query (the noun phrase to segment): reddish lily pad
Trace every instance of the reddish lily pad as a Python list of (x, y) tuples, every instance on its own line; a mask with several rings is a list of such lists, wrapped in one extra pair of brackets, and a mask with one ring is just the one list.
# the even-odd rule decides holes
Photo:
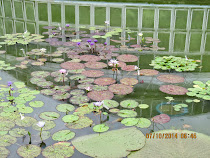
[(186, 88), (178, 86), (172, 85), (164, 85), (160, 86), (159, 90), (165, 93), (173, 95), (185, 95), (188, 91)]
[(127, 85), (131, 86), (137, 84), (138, 82), (138, 80), (134, 78), (124, 78), (120, 80), (121, 83)]
[(99, 77), (104, 75), (104, 72), (99, 70), (85, 70), (87, 71), (83, 71), (82, 74), (88, 77)]
[(56, 93), (56, 91), (52, 89), (44, 89), (40, 91), (41, 94), (46, 95), (52, 95)]
[(80, 59), (84, 61), (99, 61), (102, 59), (100, 57), (93, 55), (84, 55), (80, 56)]
[(85, 66), (88, 68), (95, 69), (102, 69), (108, 66), (106, 65), (108, 64), (106, 64), (102, 62), (87, 62), (86, 64), (85, 62)]
[(35, 62), (30, 63), (35, 66), (40, 66), (45, 64), (43, 62), (33, 61)]
[(161, 124), (162, 124), (166, 123), (170, 121), (170, 117), (166, 114), (162, 114), (154, 116), (151, 120), (156, 123)]
[(133, 89), (132, 87), (127, 85), (121, 84), (114, 84), (109, 86), (109, 91), (113, 92), (115, 94), (124, 95), (132, 93)]
[(135, 65), (128, 65), (121, 68), (121, 69), (125, 71), (135, 71), (136, 69), (135, 70)]
[(92, 91), (88, 93), (87, 96), (91, 99), (97, 101), (109, 100), (113, 98), (114, 96), (114, 94), (112, 92), (108, 91)]
[(126, 54), (124, 54), (119, 56), (116, 58), (120, 61), (125, 62), (133, 62), (138, 61), (138, 57), (134, 55)]
[(83, 95), (77, 95), (75, 96), (74, 96), (70, 98), (70, 102), (74, 104), (80, 104), (85, 103), (89, 101), (89, 98), (87, 96)]
[(111, 78), (99, 78), (95, 80), (94, 83), (98, 85), (104, 86), (113, 84), (117, 81), (115, 79)]
[[(118, 62), (117, 66), (122, 68), (122, 67), (126, 66), (126, 63), (121, 61), (118, 61)], [(108, 62), (109, 67), (110, 66), (112, 66), (114, 65), (110, 62)]]
[(68, 99), (71, 95), (68, 93), (58, 93), (53, 95), (53, 99), (57, 100), (61, 100)]
[(157, 79), (163, 82), (172, 83), (179, 83), (184, 82), (184, 78), (180, 76), (176, 75), (166, 74), (168, 75), (161, 75), (157, 77)]
[(76, 62), (65, 62), (61, 64), (61, 67), (64, 69), (73, 70), (84, 69), (85, 68), (84, 64)]
[(153, 76), (158, 74), (159, 72), (159, 71), (151, 69), (143, 69), (141, 70), (140, 71), (140, 75), (149, 76)]
[(82, 83), (93, 83), (94, 81), (94, 79), (92, 78), (87, 78), (80, 80), (77, 82)]

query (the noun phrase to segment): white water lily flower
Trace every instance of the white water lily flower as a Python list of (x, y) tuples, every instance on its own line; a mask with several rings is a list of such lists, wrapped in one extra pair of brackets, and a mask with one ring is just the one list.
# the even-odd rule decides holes
[(89, 87), (84, 88), (88, 91), (91, 91), (91, 88)]
[(134, 67), (135, 70), (139, 70), (140, 68), (137, 66)]
[(43, 128), (45, 124), (45, 122), (41, 121), (39, 121), (36, 125), (40, 127), (41, 128)]
[(25, 118), (20, 112), (21, 120), (23, 120)]
[(185, 59), (188, 60), (187, 56), (185, 54)]
[(143, 33), (138, 33), (139, 36), (143, 36)]
[(40, 51), (42, 52), (46, 52), (46, 49), (45, 48), (41, 48)]
[(28, 31), (27, 30), (23, 33), (26, 34)]

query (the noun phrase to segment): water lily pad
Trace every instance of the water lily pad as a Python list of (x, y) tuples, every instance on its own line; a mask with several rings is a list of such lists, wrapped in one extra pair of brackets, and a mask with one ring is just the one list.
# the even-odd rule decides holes
[(109, 100), (113, 98), (114, 96), (114, 94), (112, 92), (108, 91), (92, 91), (88, 93), (87, 96), (91, 99), (97, 101), (101, 101), (109, 99), (107, 100)]
[(79, 116), (73, 115), (66, 115), (62, 118), (63, 122), (67, 123), (71, 123), (76, 121), (79, 120)]
[(52, 139), (56, 141), (67, 141), (75, 137), (75, 133), (69, 130), (62, 130), (57, 132), (52, 135)]
[(132, 110), (120, 110), (117, 114), (119, 115), (117, 116), (124, 117), (136, 117), (137, 116), (137, 112), (136, 112)]
[(147, 128), (151, 125), (151, 121), (148, 119), (144, 118), (140, 118), (139, 117), (138, 122), (136, 125), (137, 127), (142, 128)]
[(73, 105), (69, 104), (60, 104), (56, 106), (56, 109), (61, 112), (66, 112), (64, 113), (74, 111), (75, 107)]
[(81, 80), (86, 78), (86, 76), (84, 75), (73, 75), (68, 79), (73, 80)]
[(30, 81), (32, 84), (36, 84), (40, 82), (45, 82), (47, 81), (43, 78), (34, 77), (30, 79)]
[(76, 89), (74, 90), (73, 90), (69, 93), (72, 95), (83, 95), (85, 92), (82, 90)]
[(16, 143), (17, 139), (15, 137), (8, 135), (4, 135), (0, 137), (0, 146), (9, 146)]
[(160, 85), (160, 89), (159, 87), (160, 91), (161, 91), (168, 94), (175, 95), (185, 95), (188, 91), (186, 88), (178, 86), (172, 85), (162, 85), (161, 87)]
[(163, 82), (172, 83), (179, 83), (184, 82), (184, 78), (180, 76), (176, 75), (166, 74), (168, 75), (161, 75), (157, 77), (157, 79)]
[(74, 104), (80, 104), (85, 103), (89, 101), (89, 98), (87, 96), (83, 95), (79, 95), (71, 97), (69, 101)]
[(19, 156), (26, 158), (34, 158), (40, 155), (41, 151), (41, 148), (38, 146), (30, 144), (26, 145), (25, 145), (18, 148), (17, 152)]
[(84, 69), (85, 68), (84, 64), (75, 62), (65, 62), (61, 64), (61, 66), (63, 69), (72, 70)]
[(0, 157), (3, 158), (7, 158), (10, 153), (10, 151), (4, 147), (0, 147)]
[(53, 85), (53, 82), (49, 81), (41, 81), (43, 82), (39, 82), (38, 81), (37, 86), (44, 88), (48, 88)]
[(83, 55), (79, 57), (81, 58), (80, 59), (83, 61), (87, 61), (92, 62), (100, 61), (101, 60), (100, 57), (93, 55)]
[(99, 70), (88, 70), (84, 71), (81, 73), (87, 77), (100, 77), (104, 75), (104, 72)]
[(149, 76), (153, 76), (158, 74), (159, 72), (159, 71), (151, 69), (141, 69), (140, 71), (140, 75)]
[(0, 124), (0, 130), (3, 131), (7, 131), (14, 127), (16, 125), (11, 121), (1, 121)]
[(104, 86), (113, 84), (117, 81), (115, 79), (111, 78), (98, 78), (96, 79), (95, 79), (94, 83), (98, 85)]
[(52, 95), (56, 93), (56, 91), (52, 89), (43, 89), (42, 91), (41, 89), (41, 94), (46, 95)]
[(83, 115), (88, 114), (92, 112), (92, 108), (91, 110), (88, 106), (88, 103), (83, 103), (87, 105), (83, 105), (83, 106), (76, 109), (74, 114), (77, 113), (79, 115)]
[(124, 128), (126, 129), (113, 130), (99, 135), (97, 134), (88, 135), (80, 137), (77, 138), (72, 141), (72, 143), (77, 150), (82, 153), (91, 157), (115, 158), (120, 157), (125, 157), (130, 154), (131, 149), (132, 150), (139, 150), (144, 147), (145, 141), (145, 137), (142, 132), (138, 130), (135, 128)]
[(102, 62), (87, 62), (86, 64), (85, 62), (85, 66), (88, 68), (95, 69), (102, 69), (108, 66), (106, 65), (108, 64), (106, 64)]
[(162, 124), (166, 123), (170, 121), (170, 117), (166, 114), (162, 114), (154, 116), (151, 120), (156, 123)]
[(60, 77), (57, 77), (53, 80), (56, 82), (62, 82), (62, 84), (64, 80), (64, 82), (68, 81), (68, 78), (66, 77), (63, 78), (63, 76), (58, 76)]
[(103, 100), (103, 104), (109, 108), (115, 108), (119, 106), (119, 103), (117, 101), (113, 100)]
[(92, 88), (92, 90), (97, 91), (103, 91), (108, 90), (108, 86), (103, 86), (97, 85), (93, 85)]
[(139, 108), (144, 109), (148, 108), (150, 106), (146, 104), (139, 104), (139, 106), (138, 104)]
[(136, 71), (136, 67), (135, 69), (136, 65), (127, 65), (121, 68), (121, 69), (125, 71)]
[(20, 128), (15, 128), (11, 130), (10, 129), (9, 133), (11, 136), (16, 137), (22, 137), (28, 134), (28, 131), (24, 130), (26, 129)]
[(46, 147), (42, 152), (42, 155), (46, 158), (65, 158), (70, 157), (74, 154), (74, 150), (70, 147), (63, 144), (56, 143), (56, 144)]
[(97, 124), (99, 125), (95, 125), (93, 128), (93, 131), (96, 132), (97, 132), (101, 133), (106, 131), (110, 129), (109, 128), (107, 125), (103, 124)]
[(31, 76), (38, 78), (44, 78), (50, 75), (50, 73), (46, 71), (35, 71), (31, 73)]
[(92, 78), (87, 78), (80, 80), (77, 82), (82, 83), (93, 83), (94, 81), (94, 79)]
[(28, 104), (32, 107), (34, 107), (38, 108), (44, 106), (44, 102), (40, 101), (32, 101), (34, 102), (31, 102)]
[(57, 93), (53, 95), (53, 99), (57, 100), (61, 100), (68, 99), (71, 95), (68, 93)]
[(65, 93), (70, 90), (70, 86), (56, 86), (52, 89), (56, 90), (56, 93)]
[(37, 120), (31, 117), (25, 116), (23, 120), (21, 120), (21, 118), (16, 119), (15, 122), (18, 126), (29, 127), (33, 125)]
[(4, 107), (3, 110), (5, 112), (15, 112), (17, 109), (17, 107), (11, 106), (7, 106), (9, 107)]
[[(49, 121), (47, 120), (43, 122), (45, 122), (44, 128), (43, 126), (42, 130), (48, 130), (53, 128), (57, 125), (52, 121)], [(40, 131), (42, 129), (36, 124), (39, 122), (37, 122), (33, 124), (32, 127), (35, 131), (36, 130)]]
[[(134, 152), (133, 152), (127, 157), (130, 158), (141, 158), (148, 157), (149, 154), (150, 156), (151, 157), (156, 157), (167, 158), (169, 154), (170, 155), (174, 155), (171, 157), (208, 157), (210, 154), (210, 150), (209, 152), (208, 148), (210, 144), (210, 138), (209, 136), (191, 131), (185, 130), (163, 130), (153, 133), (153, 135), (160, 135), (160, 137), (153, 137), (155, 138), (153, 139), (147, 139), (146, 144), (141, 150)], [(171, 139), (160, 139), (161, 136), (166, 135), (168, 134), (171, 135)], [(181, 133), (186, 133), (186, 138), (188, 139), (183, 139), (183, 137), (181, 137)], [(194, 139), (190, 138), (191, 135), (195, 136), (196, 139)], [(159, 151), (163, 151), (164, 149), (164, 154)], [(175, 135), (177, 135), (176, 139)], [(172, 136), (174, 136), (173, 140)]]
[(120, 122), (126, 126), (135, 126), (138, 122), (139, 121), (138, 118), (126, 118), (124, 119)]
[(60, 63), (64, 61), (64, 59), (60, 58), (53, 58), (52, 61), (58, 63)]
[(69, 128), (76, 129), (80, 129), (85, 128), (90, 126), (93, 122), (90, 118), (82, 116), (81, 118), (80, 116), (80, 119), (76, 121), (71, 123), (68, 123), (65, 125)]
[(59, 118), (60, 116), (61, 115), (55, 112), (44, 112), (42, 113), (38, 116), (42, 119), (47, 120), (55, 120)]
[(41, 66), (45, 64), (43, 62), (33, 61), (35, 62), (31, 62), (31, 65), (37, 66)]
[(131, 86), (137, 84), (138, 84), (138, 80), (134, 78), (124, 78), (120, 80), (121, 83), (127, 85)]
[(18, 88), (24, 88), (26, 86), (24, 82), (14, 82), (14, 85)]
[(134, 100), (125, 100), (121, 102), (120, 101), (120, 105), (125, 108), (133, 108), (137, 107), (139, 103)]
[(120, 61), (125, 62), (133, 62), (138, 61), (138, 57), (134, 55), (126, 54), (124, 54), (119, 56), (116, 58)]
[(127, 85), (121, 84), (114, 84), (109, 86), (109, 91), (110, 91), (116, 94), (123, 95), (124, 95), (132, 93), (133, 89), (132, 87)]
[(85, 83), (77, 85), (78, 88), (81, 89), (85, 89), (89, 87), (92, 87), (93, 85), (89, 83)]
[(19, 108), (18, 107), (18, 111), (21, 113), (32, 113), (33, 112), (33, 108), (29, 107), (25, 107), (27, 106)]

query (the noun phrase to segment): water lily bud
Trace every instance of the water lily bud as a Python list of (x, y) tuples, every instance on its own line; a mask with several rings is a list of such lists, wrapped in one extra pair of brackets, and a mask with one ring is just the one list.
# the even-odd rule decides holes
[(43, 128), (45, 124), (45, 122), (41, 121), (39, 121), (36, 125), (40, 127), (41, 128)]
[(67, 71), (65, 69), (61, 69), (59, 71), (61, 74), (65, 74)]

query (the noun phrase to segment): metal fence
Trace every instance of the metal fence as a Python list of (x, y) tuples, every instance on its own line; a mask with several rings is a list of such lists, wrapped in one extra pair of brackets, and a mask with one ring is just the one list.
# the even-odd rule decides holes
[[(80, 25), (92, 26), (103, 25), (104, 20), (110, 21), (110, 25), (124, 29), (128, 27), (132, 29), (136, 29), (138, 32), (151, 33), (154, 38), (161, 38), (165, 41), (165, 45), (168, 45), (168, 52), (173, 53), (179, 52), (190, 53), (192, 52), (201, 54), (210, 52), (210, 46), (206, 43), (210, 42), (210, 18), (208, 19), (210, 12), (210, 6), (184, 5), (163, 5), (143, 4), (121, 3), (88, 2), (56, 1), (49, 1), (33, 0), (29, 1), (21, 0), (1, 0), (0, 25), (1, 29), (0, 34), (21, 32), (28, 30), (32, 33), (42, 33), (42, 27), (47, 25), (50, 26), (57, 26), (58, 22), (63, 28), (67, 22), (69, 23), (78, 30)], [(184, 41), (183, 48), (180, 48), (180, 40)], [(125, 32), (122, 32), (122, 37), (125, 37)]]

